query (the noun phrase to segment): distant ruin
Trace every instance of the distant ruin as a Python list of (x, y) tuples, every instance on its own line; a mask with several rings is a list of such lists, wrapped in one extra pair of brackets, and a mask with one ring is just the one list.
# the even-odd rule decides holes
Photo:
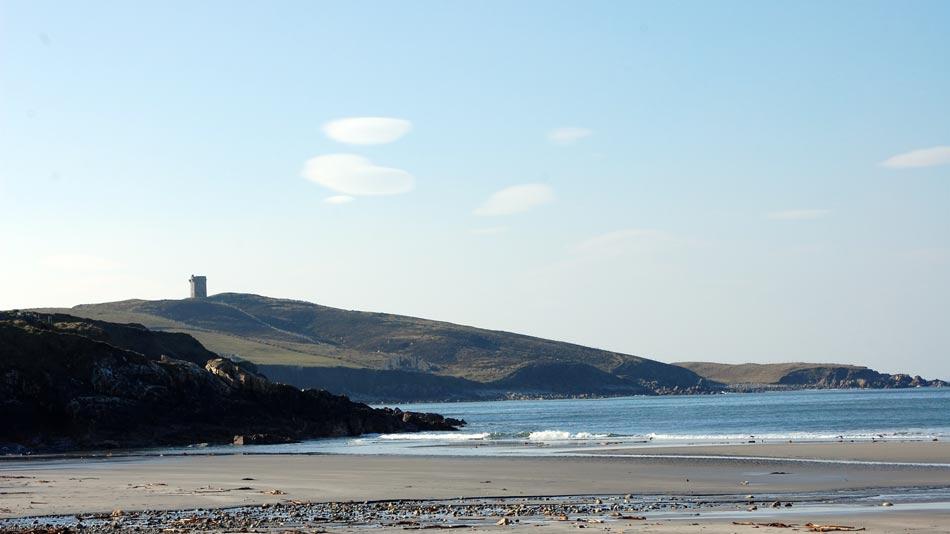
[(192, 275), (189, 280), (190, 284), (190, 293), (191, 298), (207, 298), (207, 276), (198, 276)]

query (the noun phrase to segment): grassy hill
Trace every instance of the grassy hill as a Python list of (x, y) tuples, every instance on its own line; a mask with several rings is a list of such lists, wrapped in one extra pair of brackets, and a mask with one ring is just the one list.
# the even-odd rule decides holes
[[(106, 321), (139, 323), (152, 329), (190, 334), (212, 351), (222, 354), (235, 355), (258, 364), (292, 366), (304, 368), (342, 368), (395, 371), (414, 371), (432, 375), (461, 378), (480, 383), (494, 383), (517, 390), (519, 380), (536, 381), (538, 376), (559, 376), (561, 380), (590, 382), (601, 373), (612, 378), (602, 381), (611, 387), (643, 388), (647, 391), (688, 388), (709, 383), (691, 371), (640, 357), (523, 335), (397, 315), (343, 310), (300, 301), (245, 294), (223, 293), (204, 299), (163, 300), (157, 301), (134, 300), (77, 306), (67, 310), (50, 310)], [(559, 372), (551, 367), (560, 365), (566, 370), (578, 371), (574, 365), (590, 366), (589, 373)], [(574, 391), (561, 385), (560, 391)]]
[(782, 378), (797, 371), (819, 368), (836, 368), (865, 369), (861, 367), (838, 364), (828, 364), (797, 362), (766, 364), (725, 364), (710, 362), (678, 362), (673, 364), (690, 370), (706, 378), (725, 384), (779, 384)]
[(758, 386), (796, 389), (807, 388), (895, 388), (918, 387), (947, 387), (947, 383), (939, 379), (931, 380), (903, 373), (895, 374), (882, 373), (866, 367), (841, 364), (814, 363), (738, 364), (733, 365), (708, 362), (683, 362), (672, 364), (692, 371), (708, 379), (727, 385), (730, 389), (744, 391), (762, 389)]

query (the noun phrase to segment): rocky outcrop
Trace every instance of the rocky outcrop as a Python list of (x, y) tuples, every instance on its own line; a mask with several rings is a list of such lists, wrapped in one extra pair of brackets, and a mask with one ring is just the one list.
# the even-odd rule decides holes
[(821, 364), (798, 362), (767, 364), (724, 364), (709, 362), (683, 362), (675, 364), (707, 378), (721, 382), (734, 391), (750, 391), (801, 389), (871, 389), (925, 387), (942, 387), (950, 385), (942, 380), (927, 380), (918, 375), (912, 376), (908, 374), (886, 374), (861, 366), (837, 364)]
[(939, 387), (948, 386), (946, 382), (939, 380), (926, 380), (918, 375), (913, 377), (907, 374), (891, 374), (881, 373), (868, 368), (858, 367), (816, 367), (792, 372), (779, 379), (778, 384), (789, 386), (805, 386), (820, 388), (897, 388), (920, 387)]
[[(141, 348), (164, 340), (154, 332), (139, 328), (90, 322), (73, 317), (48, 317), (38, 314), (0, 313), (0, 441), (8, 451), (54, 451), (122, 447), (141, 447), (198, 443), (231, 443), (236, 435), (263, 435), (282, 441), (383, 432), (454, 429), (453, 425), (435, 414), (409, 416), (376, 409), (321, 390), (304, 390), (273, 382), (232, 361), (215, 357), (201, 364), (160, 355), (154, 357), (103, 341), (103, 332), (124, 327), (141, 332), (141, 339), (125, 331), (124, 343)], [(202, 352), (195, 350), (186, 354), (193, 359)]]

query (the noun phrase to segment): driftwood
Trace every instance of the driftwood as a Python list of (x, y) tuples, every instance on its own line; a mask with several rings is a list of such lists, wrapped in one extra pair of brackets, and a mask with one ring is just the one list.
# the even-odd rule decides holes
[(863, 527), (858, 527), (839, 525), (817, 525), (812, 523), (808, 523), (804, 526), (811, 532), (825, 532), (848, 531), (862, 531), (867, 530)]
[[(841, 525), (819, 525), (812, 523), (808, 523), (803, 526), (810, 532), (834, 532), (843, 531), (847, 532), (862, 531), (867, 530), (863, 527), (857, 527)], [(732, 521), (732, 524), (737, 525), (753, 526), (758, 527), (792, 528), (798, 525), (776, 522), (770, 523), (758, 523), (749, 521), (743, 522)]]
[(757, 527), (761, 526), (779, 528), (792, 528), (796, 526), (792, 524), (787, 524), (779, 522), (765, 523), (758, 523), (749, 521), (745, 522), (737, 522), (735, 521), (731, 523), (735, 525), (757, 526)]
[(472, 528), (472, 525), (459, 524), (453, 524), (449, 525), (436, 525), (414, 526), (403, 527), (403, 530), (413, 530), (436, 529), (451, 529), (468, 528)]

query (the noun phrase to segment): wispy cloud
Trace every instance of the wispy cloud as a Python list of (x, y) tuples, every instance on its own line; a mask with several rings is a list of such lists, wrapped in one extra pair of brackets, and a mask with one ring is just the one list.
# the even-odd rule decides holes
[(896, 155), (882, 162), (880, 165), (891, 168), (915, 168), (936, 166), (950, 164), (950, 146), (940, 146), (929, 148), (916, 150)]
[(336, 205), (348, 203), (353, 201), (355, 197), (348, 195), (336, 195), (334, 196), (326, 197), (323, 201), (324, 203)]
[(630, 228), (609, 232), (592, 237), (579, 243), (572, 248), (571, 252), (577, 255), (590, 256), (599, 256), (612, 255), (635, 251), (645, 251), (649, 249), (654, 249), (657, 245), (671, 241), (671, 236), (667, 232), (651, 229)]
[(593, 131), (587, 128), (571, 127), (563, 127), (550, 130), (547, 134), (547, 138), (553, 143), (561, 145), (567, 145), (576, 143), (580, 139), (593, 135)]
[(414, 188), (415, 178), (406, 171), (400, 169), (377, 166), (364, 157), (351, 154), (332, 154), (315, 157), (307, 161), (301, 174), (306, 178), (344, 195), (390, 195), (408, 192)]
[(333, 140), (343, 143), (358, 145), (370, 145), (391, 143), (401, 138), (410, 132), (412, 125), (409, 120), (381, 117), (358, 117), (356, 118), (346, 118), (327, 122), (323, 127), (324, 133)]
[(523, 184), (509, 187), (496, 192), (490, 196), (488, 200), (474, 211), (474, 214), (482, 216), (495, 216), (508, 215), (527, 211), (535, 207), (550, 203), (554, 200), (554, 192), (549, 186), (542, 184)]
[(505, 233), (509, 230), (509, 227), (503, 226), (497, 226), (493, 227), (488, 227), (475, 229), (471, 231), (471, 235), (495, 235)]
[(775, 220), (797, 220), (816, 219), (823, 218), (831, 214), (831, 210), (827, 209), (797, 209), (793, 210), (789, 210), (773, 211), (766, 214), (767, 218)]

